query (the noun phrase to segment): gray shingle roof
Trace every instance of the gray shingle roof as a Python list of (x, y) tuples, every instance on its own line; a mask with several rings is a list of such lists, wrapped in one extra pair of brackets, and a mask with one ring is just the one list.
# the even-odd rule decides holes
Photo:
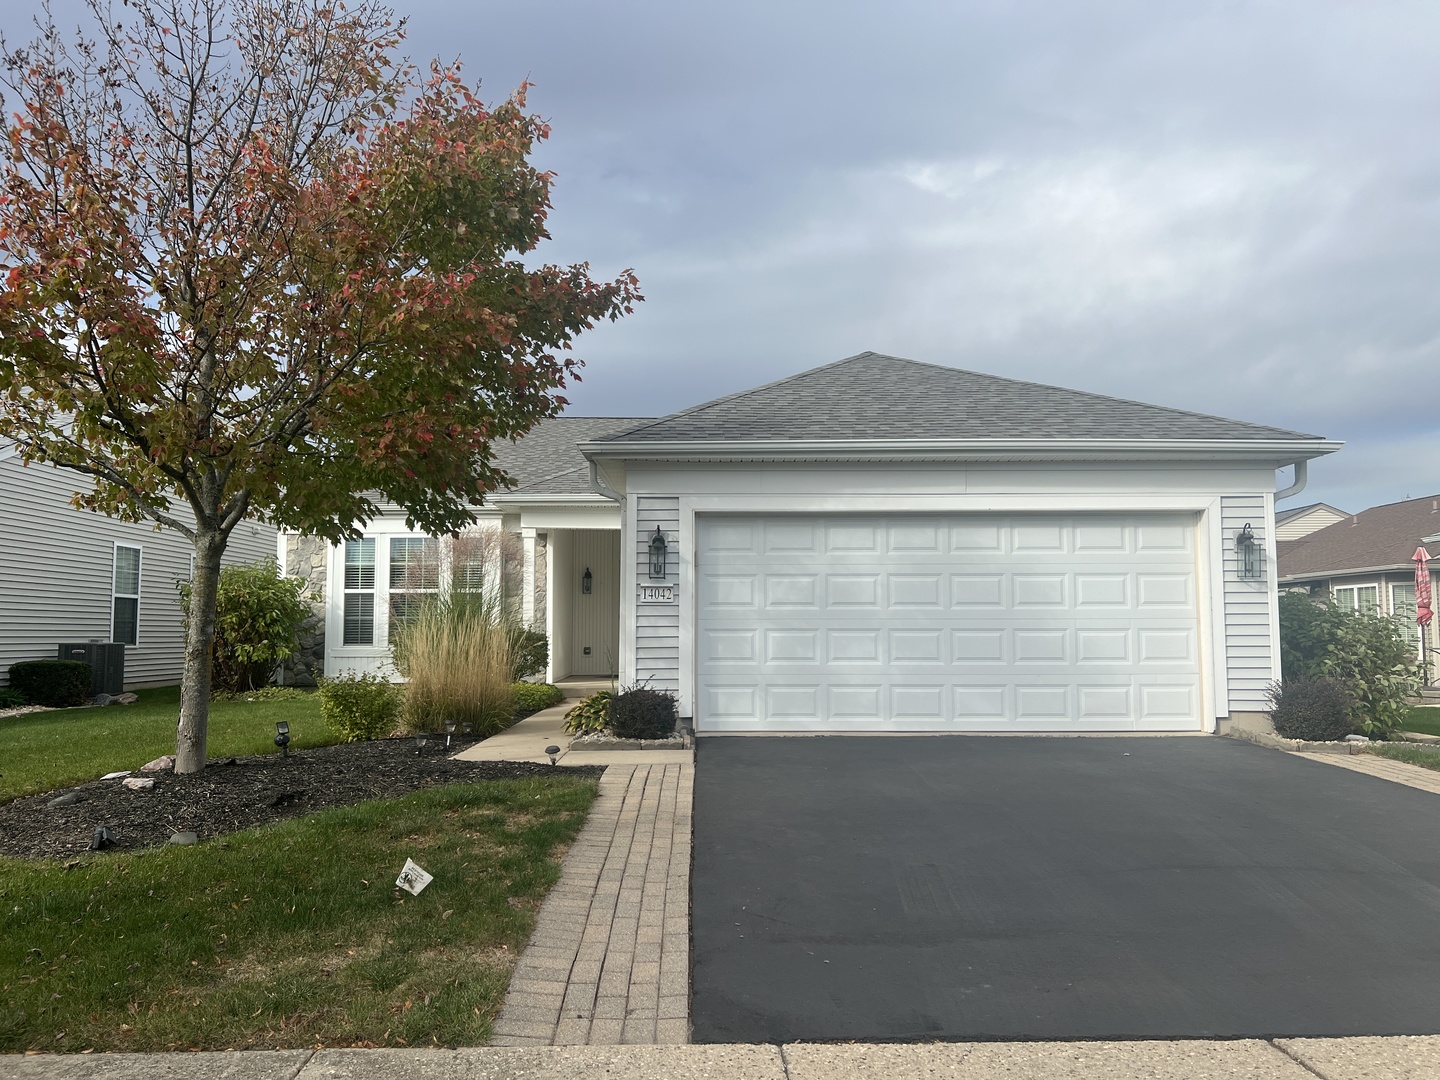
[(1383, 567), (1405, 568), (1425, 537), (1440, 532), (1440, 494), (1373, 507), (1296, 540), (1277, 543), (1279, 577), (1284, 578), (1322, 577), (1347, 571)]
[(595, 439), (613, 443), (643, 443), (749, 439), (760, 440), (1056, 438), (1218, 440), (1289, 440), (1321, 437), (1266, 426), (867, 352), (772, 383), (722, 398)]
[(647, 422), (650, 418), (562, 416), (543, 420), (528, 433), (512, 443), (494, 445), (494, 458), (499, 467), (519, 484), (514, 490), (496, 492), (491, 498), (503, 501), (507, 494), (592, 494), (588, 463), (577, 448), (580, 443), (597, 439)]

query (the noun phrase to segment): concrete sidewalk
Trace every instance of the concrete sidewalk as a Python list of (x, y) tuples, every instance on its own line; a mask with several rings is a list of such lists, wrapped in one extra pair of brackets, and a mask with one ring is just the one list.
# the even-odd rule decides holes
[(1427, 1080), (1440, 1075), (1440, 1036), (1377, 1038), (1152, 1042), (729, 1045), (654, 1046), (495, 1047), (454, 1050), (328, 1050), (187, 1054), (0, 1057), (0, 1078), (10, 1080), (448, 1080), (914, 1080), (1316, 1080)]

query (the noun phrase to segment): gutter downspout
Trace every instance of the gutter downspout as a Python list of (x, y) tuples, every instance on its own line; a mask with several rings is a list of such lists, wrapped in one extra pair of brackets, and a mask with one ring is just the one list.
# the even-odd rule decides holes
[(593, 489), (602, 496), (618, 503), (624, 503), (624, 497), (607, 482), (601, 473), (595, 460), (589, 460), (590, 480)]
[[(1274, 498), (1277, 503), (1282, 500), (1299, 493), (1306, 487), (1308, 479), (1308, 461), (1302, 460), (1294, 463), (1294, 482), (1289, 486), (1275, 492)], [(592, 477), (594, 467), (592, 462)]]

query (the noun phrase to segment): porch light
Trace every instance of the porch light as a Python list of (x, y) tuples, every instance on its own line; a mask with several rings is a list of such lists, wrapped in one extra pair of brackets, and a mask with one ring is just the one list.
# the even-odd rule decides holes
[(658, 525), (654, 534), (650, 539), (648, 544), (649, 560), (648, 575), (650, 579), (664, 579), (666, 575), (666, 568), (667, 540)]
[(284, 721), (278, 721), (276, 725), (277, 734), (274, 739), (274, 744), (282, 749), (282, 754), (288, 758), (288, 746), (290, 742), (289, 723)]
[(1238, 564), (1238, 576), (1242, 579), (1254, 580), (1263, 577), (1262, 560), (1262, 550), (1252, 530), (1251, 524), (1247, 522), (1236, 536), (1236, 548)]
[(590, 595), (593, 591), (593, 576), (591, 570), (587, 567), (584, 572), (581, 583), (582, 589), (582, 594)]

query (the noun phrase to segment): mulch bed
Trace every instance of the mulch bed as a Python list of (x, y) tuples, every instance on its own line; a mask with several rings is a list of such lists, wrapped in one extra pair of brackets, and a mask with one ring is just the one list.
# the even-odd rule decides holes
[[(155, 778), (153, 789), (132, 791), (116, 779), (90, 782), (68, 790), (79, 793), (81, 802), (54, 808), (48, 803), (63, 792), (24, 797), (0, 806), (0, 856), (69, 858), (88, 852), (96, 826), (108, 826), (118, 838), (112, 850), (132, 850), (164, 844), (177, 832), (195, 832), (200, 840), (332, 807), (403, 795), (426, 787), (461, 782), (524, 778), (553, 772), (552, 766), (518, 762), (475, 762), (455, 760), (441, 746), (418, 753), (413, 739), (387, 739), (292, 752), (287, 758), (278, 754), (211, 762), (201, 774), (179, 775), (169, 772), (130, 774)], [(599, 776), (603, 767), (581, 767), (565, 771)]]

